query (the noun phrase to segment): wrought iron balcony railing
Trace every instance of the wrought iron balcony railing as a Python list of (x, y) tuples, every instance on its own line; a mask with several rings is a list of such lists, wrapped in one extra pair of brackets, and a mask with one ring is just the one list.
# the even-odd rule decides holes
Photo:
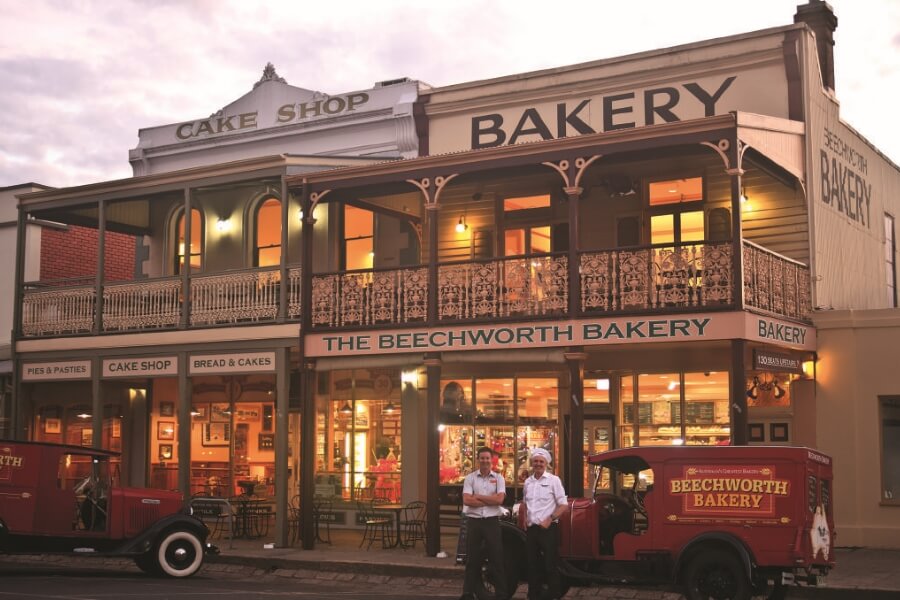
[[(578, 296), (570, 303), (568, 255), (558, 253), (439, 264), (436, 273), (430, 274), (427, 265), (312, 275), (311, 323), (314, 330), (376, 326), (404, 326), (432, 322), (453, 323), (497, 319), (537, 319), (570, 317), (570, 309), (587, 316), (636, 312), (725, 309), (736, 306), (735, 289), (742, 291), (744, 306), (788, 318), (808, 320), (811, 308), (809, 269), (804, 265), (744, 240), (742, 248), (743, 286), (736, 287), (733, 274), (733, 244), (703, 242), (581, 252), (578, 256)], [(283, 290), (280, 268), (267, 268), (190, 276), (190, 312), (186, 316), (181, 278), (169, 278), (110, 283), (103, 285), (102, 332), (140, 331), (179, 327), (186, 320), (190, 327), (301, 320), (301, 268), (289, 267)], [(25, 289), (21, 324), (24, 337), (42, 337), (93, 332), (97, 309), (96, 286), (86, 285), (86, 279), (47, 283)], [(429, 321), (429, 282), (436, 281), (436, 312)]]

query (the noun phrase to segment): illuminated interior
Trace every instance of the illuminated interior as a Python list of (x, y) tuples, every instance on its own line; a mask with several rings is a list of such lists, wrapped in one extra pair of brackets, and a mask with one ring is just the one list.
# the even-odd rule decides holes
[(257, 253), (257, 265), (261, 267), (279, 265), (281, 258), (281, 247), (282, 225), (281, 202), (275, 198), (267, 198), (260, 206), (257, 213), (256, 249)]

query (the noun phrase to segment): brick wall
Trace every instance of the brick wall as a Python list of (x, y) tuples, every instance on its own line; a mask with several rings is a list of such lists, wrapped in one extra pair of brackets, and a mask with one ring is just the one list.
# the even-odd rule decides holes
[[(41, 280), (82, 277), (94, 277), (96, 272), (98, 241), (98, 230), (76, 226), (69, 226), (67, 230), (43, 228), (41, 239), (41, 265), (40, 272)], [(134, 278), (135, 245), (135, 236), (112, 232), (106, 232), (105, 278), (109, 281), (130, 280)]]

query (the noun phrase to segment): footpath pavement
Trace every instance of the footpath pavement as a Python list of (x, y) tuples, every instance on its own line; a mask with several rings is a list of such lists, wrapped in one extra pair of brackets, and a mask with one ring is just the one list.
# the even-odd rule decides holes
[[(447, 558), (427, 557), (421, 543), (415, 548), (383, 549), (374, 543), (370, 549), (358, 548), (360, 532), (332, 530), (332, 545), (317, 543), (315, 549), (287, 548), (265, 548), (263, 540), (217, 540), (222, 554), (211, 558), (210, 569), (220, 569), (224, 566), (283, 577), (345, 580), (365, 580), (373, 583), (430, 588), (441, 595), (461, 593), (463, 567), (455, 564), (456, 536), (442, 535), (441, 549), (448, 554)], [(838, 548), (836, 552), (837, 567), (827, 577), (825, 586), (820, 588), (798, 587), (790, 591), (788, 598), (841, 598), (865, 600), (887, 598), (900, 599), (900, 549)], [(572, 588), (566, 598), (588, 598), (648, 600), (679, 600), (682, 596), (674, 587), (636, 586), (621, 587), (596, 585), (586, 588)], [(522, 584), (514, 598), (525, 598), (526, 586)]]

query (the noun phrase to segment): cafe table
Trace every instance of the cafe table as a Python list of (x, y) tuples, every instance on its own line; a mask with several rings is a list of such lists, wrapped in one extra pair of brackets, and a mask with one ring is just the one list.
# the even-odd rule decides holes
[(376, 503), (371, 507), (375, 513), (382, 512), (390, 512), (394, 514), (396, 525), (396, 534), (393, 542), (388, 548), (395, 548), (402, 545), (401, 542), (401, 516), (405, 505), (398, 503)]

